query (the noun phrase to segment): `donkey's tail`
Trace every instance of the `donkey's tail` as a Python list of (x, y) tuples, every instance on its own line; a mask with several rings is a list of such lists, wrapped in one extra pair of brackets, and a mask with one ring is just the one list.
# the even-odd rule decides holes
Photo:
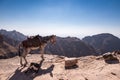
[(20, 43), (18, 47), (18, 53), (20, 57), (22, 53), (22, 43)]

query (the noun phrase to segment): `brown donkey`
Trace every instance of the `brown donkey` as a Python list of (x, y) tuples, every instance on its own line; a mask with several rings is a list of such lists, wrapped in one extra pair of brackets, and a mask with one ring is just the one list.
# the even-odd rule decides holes
[[(42, 36), (37, 35), (29, 38), (28, 38), (20, 43), (19, 46), (19, 52), (20, 62), (21, 66), (26, 66), (27, 62), (28, 64), (26, 57), (28, 53), (32, 50), (37, 49), (39, 48), (41, 52), (41, 58), (44, 59), (43, 53), (44, 55), (44, 49), (46, 46), (48, 42), (52, 43), (52, 44), (56, 42), (56, 36), (54, 35), (42, 37)], [(22, 63), (22, 57), (25, 61), (25, 64)]]

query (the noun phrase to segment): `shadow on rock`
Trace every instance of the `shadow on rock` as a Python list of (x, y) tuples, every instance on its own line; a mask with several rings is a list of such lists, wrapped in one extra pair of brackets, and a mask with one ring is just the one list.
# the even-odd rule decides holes
[(117, 59), (113, 59), (115, 60), (105, 60), (106, 63), (111, 64), (118, 64), (119, 62), (119, 60)]
[(71, 66), (65, 67), (65, 69), (74, 69), (78, 68), (78, 65), (75, 65)]

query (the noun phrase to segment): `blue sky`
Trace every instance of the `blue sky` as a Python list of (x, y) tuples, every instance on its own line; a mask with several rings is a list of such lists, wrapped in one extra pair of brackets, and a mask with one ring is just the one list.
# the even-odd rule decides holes
[(120, 37), (120, 32), (119, 34), (120, 26), (120, 0), (0, 0), (0, 28), (8, 30), (16, 30), (25, 34), (26, 35), (34, 35), (38, 34), (43, 35), (48, 35), (55, 34), (58, 36), (64, 37), (67, 36), (75, 36), (81, 38), (85, 36), (97, 34), (102, 33), (111, 33), (115, 35), (116, 36)]

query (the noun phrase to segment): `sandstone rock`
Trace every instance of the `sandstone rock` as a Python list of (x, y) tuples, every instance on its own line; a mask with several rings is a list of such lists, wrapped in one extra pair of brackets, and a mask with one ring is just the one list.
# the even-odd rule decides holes
[(107, 60), (116, 60), (117, 58), (117, 56), (113, 53), (105, 53), (103, 56), (104, 59)]
[(117, 53), (111, 52), (113, 53), (108, 52), (110, 53), (105, 53), (103, 56), (104, 61), (109, 64), (115, 64), (119, 63), (118, 55), (115, 54)]
[(117, 55), (120, 55), (120, 50), (117, 50), (113, 52)]
[(78, 59), (76, 58), (65, 58), (65, 67), (66, 69), (70, 68), (74, 68), (77, 67)]

